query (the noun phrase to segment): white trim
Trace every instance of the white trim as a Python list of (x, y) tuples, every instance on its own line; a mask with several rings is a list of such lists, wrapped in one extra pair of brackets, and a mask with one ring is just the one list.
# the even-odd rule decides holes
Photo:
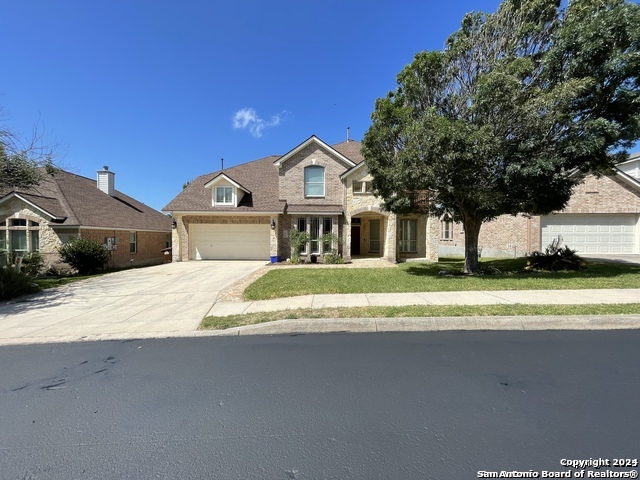
[(627, 160), (624, 161), (617, 164), (618, 165), (622, 165), (636, 161), (638, 161), (640, 158), (640, 152), (635, 152), (637, 153), (630, 154)]
[(362, 162), (356, 165), (352, 168), (348, 170), (339, 177), (342, 179), (344, 179), (350, 175), (355, 172), (360, 168), (365, 165), (365, 161), (363, 160)]
[(315, 143), (324, 148), (328, 150), (333, 154), (346, 163), (352, 167), (356, 165), (355, 163), (321, 140), (314, 135), (311, 136), (311, 137), (284, 155), (274, 162), (275, 167), (280, 167), (282, 164), (284, 162), (305, 148), (310, 144)]
[(48, 216), (53, 219), (62, 219), (68, 217), (59, 217), (50, 213), (32, 202), (26, 199), (17, 193), (16, 192), (12, 192), (0, 200), (0, 204), (4, 203), (12, 198), (16, 198), (26, 203), (39, 211), (44, 213)]
[[(322, 165), (315, 165), (315, 162), (313, 165), (309, 165), (303, 168), (303, 180), (304, 198), (325, 198), (326, 194), (326, 167)], [(323, 177), (322, 184), (323, 188), (322, 190), (322, 194), (318, 195), (313, 195), (307, 194), (307, 186), (310, 186), (311, 184), (318, 185), (320, 182), (315, 182), (307, 181), (307, 177), (306, 172), (310, 169), (322, 169)]]
[(638, 189), (640, 189), (640, 181), (618, 169), (617, 170), (616, 175), (620, 177), (624, 182)]
[[(231, 185), (222, 185), (216, 186), (212, 189), (213, 193), (213, 206), (237, 206), (236, 197), (237, 199), (236, 189), (238, 188)], [(228, 202), (218, 202), (218, 198), (217, 191), (220, 189), (231, 189), (231, 200)], [(223, 197), (227, 196), (223, 192)]]
[(243, 187), (225, 174), (221, 173), (213, 179), (206, 183), (205, 182), (204, 188), (209, 188), (213, 186), (217, 183), (224, 179), (230, 183), (237, 188), (247, 193), (251, 193), (250, 191)]

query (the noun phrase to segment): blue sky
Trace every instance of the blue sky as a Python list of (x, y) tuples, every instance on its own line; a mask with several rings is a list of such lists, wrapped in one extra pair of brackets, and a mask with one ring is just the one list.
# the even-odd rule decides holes
[(349, 126), (352, 139), (360, 140), (369, 126), (375, 100), (394, 88), (396, 76), (418, 51), (441, 49), (447, 36), (457, 29), (465, 12), (473, 10), (494, 11), (500, 2), (487, 0), (414, 1), (394, 0), (289, 1), (119, 0), (0, 0), (2, 15), (0, 19), (0, 106), (3, 110), (2, 126), (27, 139), (35, 123), (45, 132), (48, 143), (58, 143), (59, 162), (69, 171), (92, 178), (104, 164), (116, 173), (116, 188), (159, 210), (181, 191), (184, 181), (219, 169), (222, 156), (226, 167), (274, 154), (284, 154), (314, 133), (330, 145), (344, 140)]

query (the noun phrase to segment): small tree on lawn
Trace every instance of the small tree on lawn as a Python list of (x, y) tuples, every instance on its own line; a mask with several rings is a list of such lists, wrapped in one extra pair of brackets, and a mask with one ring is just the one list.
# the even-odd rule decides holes
[[(443, 51), (421, 52), (398, 76), (396, 90), (376, 101), (372, 125), (363, 139), (363, 152), (376, 189), (383, 198), (386, 208), (397, 213), (421, 211), (439, 216), (447, 212), (465, 226), (465, 273), (478, 271), (478, 238), (482, 223), (504, 214), (546, 214), (565, 207), (574, 188), (588, 173), (607, 174), (617, 162), (626, 158), (626, 152), (640, 136), (640, 99), (639, 92), (640, 52), (640, 5), (622, 0), (570, 0), (566, 8), (561, 8), (559, 0), (505, 0), (494, 14), (472, 13), (465, 15), (460, 29), (449, 38)], [(426, 192), (430, 201), (423, 202)]]

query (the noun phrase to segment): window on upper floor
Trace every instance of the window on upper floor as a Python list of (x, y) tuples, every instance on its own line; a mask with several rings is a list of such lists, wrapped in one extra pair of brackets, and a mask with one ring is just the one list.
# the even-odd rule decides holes
[(353, 193), (356, 194), (368, 194), (373, 193), (372, 182), (368, 181), (354, 181), (353, 184)]
[(233, 187), (229, 186), (220, 186), (216, 188), (215, 201), (216, 204), (227, 205), (233, 205)]
[(304, 193), (305, 197), (325, 197), (325, 169), (321, 166), (309, 166), (304, 169)]

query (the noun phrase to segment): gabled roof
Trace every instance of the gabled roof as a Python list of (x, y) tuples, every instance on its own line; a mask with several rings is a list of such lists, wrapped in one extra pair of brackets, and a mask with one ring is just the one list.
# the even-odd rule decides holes
[(116, 190), (114, 196), (110, 196), (97, 188), (97, 181), (61, 170), (57, 170), (55, 174), (47, 176), (40, 184), (29, 189), (16, 189), (0, 192), (0, 204), (11, 198), (18, 198), (35, 207), (51, 219), (53, 225), (80, 227), (111, 228), (136, 230), (171, 231), (171, 219), (137, 200)]
[[(279, 176), (278, 169), (273, 165), (283, 162), (302, 149), (314, 143), (326, 149), (352, 168), (362, 163), (364, 159), (360, 151), (361, 147), (360, 141), (346, 141), (330, 146), (323, 142), (314, 135), (283, 156), (270, 156), (199, 176), (188, 185), (170, 202), (162, 210), (171, 212), (208, 213), (242, 214), (257, 213), (285, 213), (286, 202), (279, 198)], [(209, 188), (223, 177), (246, 192), (238, 206), (212, 206), (212, 195)], [(330, 212), (341, 210), (343, 206), (329, 206)], [(294, 206), (300, 210), (307, 207)]]
[[(284, 202), (279, 200), (278, 191), (279, 182), (277, 169), (273, 167), (273, 163), (279, 156), (269, 156), (261, 159), (199, 176), (191, 182), (168, 204), (164, 207), (162, 211), (183, 212), (228, 212), (244, 213), (251, 212), (280, 213), (284, 211)], [(249, 193), (244, 195), (238, 206), (213, 206), (211, 190), (204, 186), (209, 185), (223, 174), (227, 179), (231, 179)]]
[(0, 204), (7, 202), (12, 199), (16, 198), (27, 204), (32, 208), (41, 212), (44, 217), (48, 217), (55, 222), (63, 222), (67, 218), (60, 203), (57, 199), (22, 193), (13, 191), (0, 199)]
[(615, 169), (616, 171), (616, 176), (629, 185), (634, 187), (639, 190), (640, 190), (640, 181), (637, 179), (627, 174), (621, 170), (616, 167)]
[(314, 135), (312, 136), (284, 155), (272, 163), (278, 167), (283, 163), (308, 146), (314, 143), (327, 150), (333, 153), (344, 162), (351, 167), (355, 166), (356, 162), (355, 162), (346, 156), (338, 150), (332, 147), (325, 143)]
[(233, 185), (238, 188), (248, 193), (252, 193), (240, 184), (224, 173), (220, 173), (204, 185), (204, 188), (208, 188), (212, 187), (216, 184), (223, 180), (225, 180)]
[(361, 152), (362, 145), (361, 142), (356, 141), (352, 140), (348, 140), (331, 146), (332, 148), (351, 160), (357, 165), (362, 164), (365, 159)]
[(636, 152), (629, 155), (628, 159), (622, 162), (618, 163), (618, 165), (625, 165), (625, 164), (637, 161), (640, 159), (640, 152)]

